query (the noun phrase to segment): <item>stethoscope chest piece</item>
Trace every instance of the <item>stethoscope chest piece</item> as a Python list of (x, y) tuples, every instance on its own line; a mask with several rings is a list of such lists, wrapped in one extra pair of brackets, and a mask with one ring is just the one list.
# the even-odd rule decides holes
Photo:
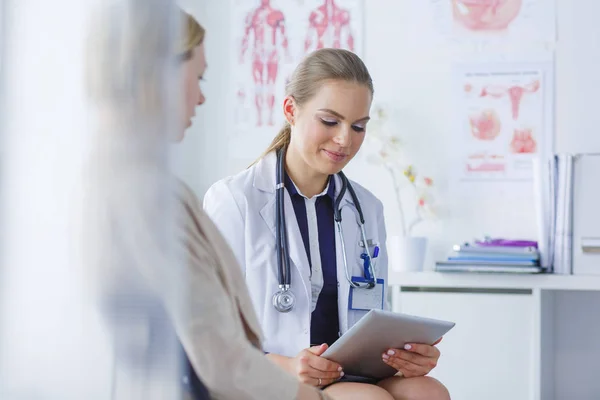
[(279, 312), (286, 313), (292, 310), (295, 303), (295, 297), (291, 291), (285, 289), (281, 289), (274, 294), (272, 299), (274, 308)]

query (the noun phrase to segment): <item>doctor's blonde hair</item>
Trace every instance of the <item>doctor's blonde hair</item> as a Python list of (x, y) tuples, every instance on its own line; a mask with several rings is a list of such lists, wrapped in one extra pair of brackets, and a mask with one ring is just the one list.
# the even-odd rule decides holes
[[(355, 54), (351, 51), (340, 49), (325, 48), (310, 53), (296, 68), (286, 86), (285, 95), (293, 97), (298, 107), (302, 106), (313, 98), (326, 81), (341, 81), (352, 82), (364, 85), (374, 94), (374, 89), (371, 76), (364, 62)], [(291, 133), (291, 127), (287, 121), (267, 149), (261, 156), (261, 158), (274, 151), (287, 147), (290, 143)]]

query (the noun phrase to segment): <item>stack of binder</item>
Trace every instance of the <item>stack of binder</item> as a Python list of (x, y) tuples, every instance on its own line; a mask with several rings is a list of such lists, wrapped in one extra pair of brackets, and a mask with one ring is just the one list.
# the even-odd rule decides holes
[(553, 272), (557, 274), (572, 274), (572, 251), (573, 229), (573, 167), (574, 157), (569, 154), (560, 154), (552, 158), (551, 162), (551, 181), (554, 186), (551, 193), (551, 201), (554, 207), (552, 231), (549, 235), (553, 235), (550, 259), (553, 268)]
[(576, 157), (570, 154), (555, 154), (548, 160), (536, 159), (534, 165), (535, 196), (537, 216), (537, 226), (540, 256), (540, 263), (547, 271), (557, 274), (571, 274), (573, 267), (573, 222), (574, 164)]
[(483, 272), (506, 273), (538, 273), (544, 271), (540, 264), (540, 256), (536, 242), (522, 241), (496, 240), (494, 241), (487, 240), (482, 242), (467, 243), (460, 245), (455, 245), (452, 252), (446, 261), (438, 262), (436, 264), (435, 270), (441, 272)]

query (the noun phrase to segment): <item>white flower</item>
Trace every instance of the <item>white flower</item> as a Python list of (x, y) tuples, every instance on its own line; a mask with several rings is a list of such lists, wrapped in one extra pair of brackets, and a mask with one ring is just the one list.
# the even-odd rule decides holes
[(367, 157), (367, 162), (373, 165), (377, 166), (381, 166), (383, 165), (385, 161), (383, 157), (380, 156), (382, 155), (376, 154), (369, 154)]
[[(370, 164), (385, 168), (390, 174), (393, 181), (400, 214), (401, 222), (404, 234), (411, 234), (412, 229), (423, 220), (435, 218), (436, 212), (435, 207), (431, 193), (434, 182), (431, 178), (419, 174), (412, 165), (410, 150), (405, 145), (393, 126), (386, 110), (380, 106), (374, 106), (367, 136), (367, 145), (372, 152), (366, 156), (366, 161)], [(410, 190), (413, 197), (409, 204), (403, 205), (401, 193), (405, 189)], [(405, 212), (411, 210), (410, 214), (405, 216)]]

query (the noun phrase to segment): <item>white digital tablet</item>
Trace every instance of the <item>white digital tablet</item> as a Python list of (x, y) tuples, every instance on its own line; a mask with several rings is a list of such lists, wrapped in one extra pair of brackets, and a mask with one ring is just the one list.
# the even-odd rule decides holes
[(382, 361), (382, 354), (390, 348), (402, 349), (408, 343), (433, 344), (456, 325), (452, 322), (444, 321), (373, 309), (369, 312), (322, 354), (322, 357), (338, 363), (342, 366), (345, 374), (379, 379), (383, 379), (395, 375), (397, 371)]

